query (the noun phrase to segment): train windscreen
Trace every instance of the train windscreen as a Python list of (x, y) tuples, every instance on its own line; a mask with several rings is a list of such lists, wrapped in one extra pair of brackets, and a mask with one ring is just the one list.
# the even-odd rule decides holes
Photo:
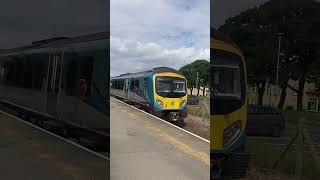
[(164, 97), (174, 98), (178, 98), (182, 97), (186, 95), (186, 80), (182, 78), (166, 76), (159, 76), (161, 77), (156, 77), (156, 93), (161, 96)]
[(235, 110), (241, 106), (245, 95), (244, 90), (245, 92), (244, 81), (245, 81), (244, 70), (241, 57), (233, 53), (213, 49), (211, 50), (212, 58), (210, 68), (211, 77), (210, 82), (210, 87), (211, 101), (213, 105), (212, 108), (213, 114), (226, 114)]

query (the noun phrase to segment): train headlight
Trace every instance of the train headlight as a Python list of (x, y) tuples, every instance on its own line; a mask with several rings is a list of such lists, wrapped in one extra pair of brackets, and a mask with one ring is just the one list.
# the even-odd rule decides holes
[(156, 100), (158, 104), (162, 109), (163, 107), (163, 102), (161, 100), (157, 99), (158, 100)]
[(186, 100), (184, 100), (180, 102), (180, 108), (186, 104)]
[(237, 121), (233, 123), (226, 128), (223, 133), (223, 146), (226, 147), (228, 146), (240, 135), (241, 131), (241, 121)]

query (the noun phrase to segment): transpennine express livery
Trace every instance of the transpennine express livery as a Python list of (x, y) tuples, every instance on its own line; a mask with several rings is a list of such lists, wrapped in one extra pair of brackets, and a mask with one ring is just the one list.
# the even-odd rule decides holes
[(112, 95), (127, 102), (135, 105), (144, 110), (161, 118), (178, 124), (183, 123), (183, 119), (187, 116), (187, 112), (186, 108), (187, 104), (187, 84), (186, 79), (182, 73), (173, 69), (166, 67), (159, 67), (151, 70), (142, 72), (134, 73), (129, 73), (121, 75), (120, 76), (111, 78), (111, 95)]

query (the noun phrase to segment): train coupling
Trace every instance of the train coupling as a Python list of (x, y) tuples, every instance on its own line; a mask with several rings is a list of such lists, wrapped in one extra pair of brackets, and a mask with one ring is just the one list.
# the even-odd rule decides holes
[(209, 179), (214, 180), (218, 180), (222, 179), (223, 168), (225, 160), (225, 157), (221, 157), (217, 159), (215, 158), (211, 158), (211, 164), (210, 162), (211, 168), (210, 166), (211, 171), (210, 176), (211, 178)]
[(180, 114), (177, 110), (177, 112), (173, 111), (171, 112), (169, 112), (168, 115), (168, 119), (171, 121), (176, 122), (174, 121), (179, 121), (180, 119)]

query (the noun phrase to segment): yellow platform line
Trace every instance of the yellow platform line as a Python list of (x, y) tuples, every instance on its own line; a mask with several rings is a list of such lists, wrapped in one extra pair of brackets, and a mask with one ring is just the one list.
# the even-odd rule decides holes
[(135, 114), (131, 113), (124, 109), (121, 109), (121, 111), (128, 114), (129, 116), (138, 121), (142, 124), (148, 129), (159, 136), (161, 139), (167, 142), (168, 142), (184, 153), (192, 156), (198, 159), (207, 165), (210, 166), (210, 158), (209, 154), (205, 153), (206, 152), (198, 151), (196, 150), (167, 133), (164, 132), (160, 129), (154, 126), (149, 122), (138, 117)]

